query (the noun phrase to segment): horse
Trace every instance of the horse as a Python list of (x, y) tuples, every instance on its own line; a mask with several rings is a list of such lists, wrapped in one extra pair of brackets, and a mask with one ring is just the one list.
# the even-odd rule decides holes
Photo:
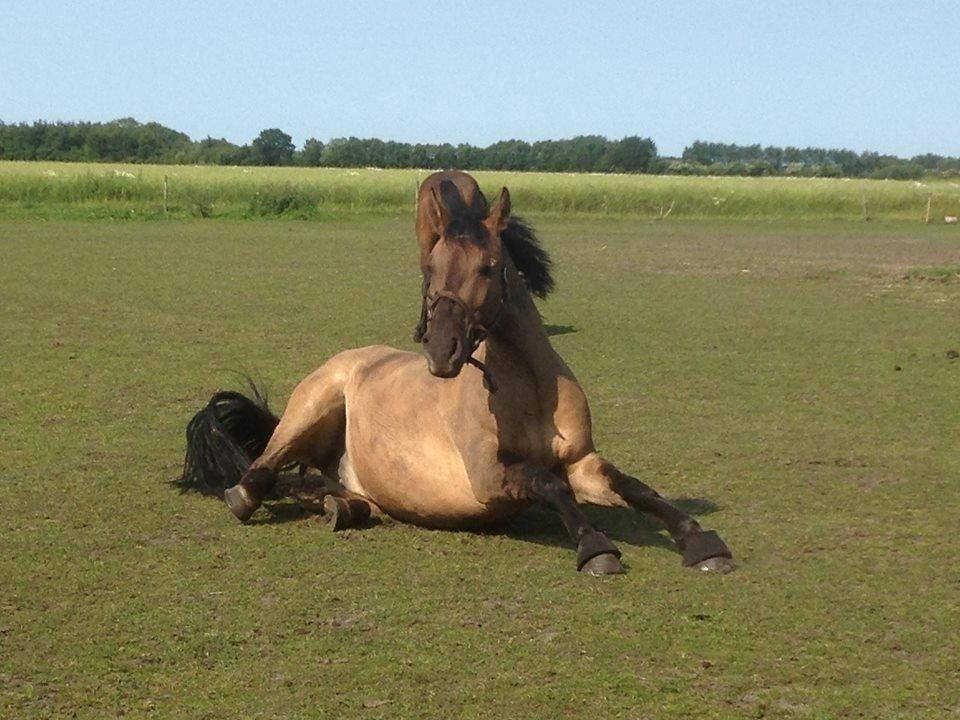
[(633, 508), (660, 521), (677, 545), (684, 566), (718, 574), (733, 569), (732, 554), (721, 538), (641, 481), (620, 470), (595, 450), (588, 401), (574, 374), (552, 346), (532, 297), (551, 290), (550, 260), (528, 223), (511, 215), (511, 197), (505, 186), (491, 208), (473, 177), (463, 172), (447, 171), (430, 175), (418, 189), (416, 227), (422, 274), (421, 318), (414, 335), (422, 343), (421, 354), (379, 345), (345, 350), (329, 359), (297, 385), (278, 419), (255, 390), (253, 398), (234, 391), (217, 392), (189, 423), (182, 485), (220, 493), (236, 519), (247, 521), (271, 491), (282, 469), (298, 464), (319, 470), (332, 486), (322, 503), (337, 527), (353, 527), (382, 512), (401, 521), (431, 528), (474, 529), (503, 521), (535, 503), (556, 512), (575, 546), (577, 571), (593, 575), (624, 573), (620, 551), (606, 535), (592, 526), (581, 505)]

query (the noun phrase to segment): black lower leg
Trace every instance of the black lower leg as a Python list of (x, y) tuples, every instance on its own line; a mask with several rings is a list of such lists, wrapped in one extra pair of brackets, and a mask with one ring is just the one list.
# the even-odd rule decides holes
[(702, 531), (699, 523), (688, 514), (670, 503), (652, 488), (636, 478), (627, 475), (611, 465), (607, 464), (602, 469), (609, 479), (614, 490), (637, 510), (651, 514), (665, 526), (667, 530), (677, 543), (681, 544), (684, 537)]
[(508, 467), (506, 479), (508, 486), (514, 489), (513, 494), (519, 498), (536, 500), (557, 512), (574, 542), (579, 542), (583, 536), (593, 531), (588, 519), (577, 504), (569, 487), (559, 478), (544, 468), (522, 463)]
[(610, 481), (614, 490), (637, 510), (651, 514), (664, 525), (676, 543), (682, 554), (685, 565), (695, 565), (707, 559), (716, 557), (731, 558), (731, 553), (720, 537), (714, 531), (704, 531), (698, 522), (688, 514), (673, 505), (653, 489), (639, 480), (625, 474), (610, 464), (604, 464), (603, 471)]
[(616, 547), (603, 533), (596, 531), (578, 505), (570, 488), (565, 482), (545, 468), (525, 463), (521, 463), (507, 468), (506, 483), (518, 499), (532, 499), (540, 502), (557, 512), (571, 537), (577, 545), (577, 569), (594, 574), (622, 573), (623, 569), (619, 562), (620, 552)]

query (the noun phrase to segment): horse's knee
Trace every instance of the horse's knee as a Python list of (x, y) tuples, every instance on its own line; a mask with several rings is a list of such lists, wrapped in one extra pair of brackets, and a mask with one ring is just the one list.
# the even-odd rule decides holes
[(524, 501), (531, 500), (544, 502), (549, 505), (560, 506), (576, 503), (577, 499), (570, 485), (566, 480), (547, 468), (538, 464), (522, 462), (506, 468), (504, 484), (510, 499)]
[(550, 490), (552, 483), (559, 480), (546, 469), (526, 462), (520, 462), (499, 467), (497, 471), (470, 478), (471, 486), (475, 497), (482, 504), (489, 505), (505, 501), (523, 501), (537, 499)]
[(611, 507), (629, 507), (628, 503), (616, 489), (610, 464), (595, 453), (591, 453), (566, 468), (568, 481), (578, 502)]
[(609, 481), (604, 478), (593, 476), (570, 478), (570, 484), (577, 502), (583, 504), (590, 504), (609, 507), (629, 507), (629, 503), (611, 487)]

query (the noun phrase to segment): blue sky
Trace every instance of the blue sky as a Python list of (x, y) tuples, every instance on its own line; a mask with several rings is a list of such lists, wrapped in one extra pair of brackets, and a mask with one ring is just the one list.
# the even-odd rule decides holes
[(416, 142), (469, 142), (482, 145), (508, 137), (532, 140), (596, 133), (616, 138), (632, 134), (653, 137), (662, 154), (677, 154), (692, 140), (870, 149), (907, 156), (926, 151), (960, 156), (960, 2), (629, 2), (297, 2), (114, 2), (62, 2), (3, 0), (0, 19), (5, 29), (0, 49), (0, 121), (105, 120), (126, 116), (158, 121), (199, 138), (210, 135), (246, 143), (265, 127), (281, 127), (297, 141), (348, 135)]

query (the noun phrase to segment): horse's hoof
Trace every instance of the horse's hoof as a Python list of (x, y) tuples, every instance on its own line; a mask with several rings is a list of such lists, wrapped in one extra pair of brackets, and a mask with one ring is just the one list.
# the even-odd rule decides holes
[(709, 530), (695, 532), (684, 537), (679, 542), (684, 566), (696, 568), (705, 572), (728, 572), (733, 568), (732, 559), (732, 554), (724, 542), (715, 531)]
[(224, 491), (224, 499), (228, 507), (238, 520), (245, 522), (250, 518), (260, 504), (253, 501), (249, 494), (242, 485), (238, 484), (229, 488)]
[(326, 495), (323, 500), (323, 521), (326, 527), (332, 531), (337, 531), (345, 529), (350, 526), (351, 513), (349, 504), (346, 500), (332, 495)]
[(724, 574), (731, 572), (735, 566), (731, 558), (722, 556), (718, 556), (700, 562), (695, 565), (695, 569), (703, 573)]
[(626, 572), (617, 555), (610, 553), (604, 553), (593, 557), (580, 567), (580, 572), (595, 576), (618, 574), (622, 574)]
[(625, 572), (619, 561), (620, 552), (616, 547), (603, 533), (596, 531), (589, 531), (579, 540), (577, 558), (577, 570), (593, 575), (599, 575), (616, 574)]

